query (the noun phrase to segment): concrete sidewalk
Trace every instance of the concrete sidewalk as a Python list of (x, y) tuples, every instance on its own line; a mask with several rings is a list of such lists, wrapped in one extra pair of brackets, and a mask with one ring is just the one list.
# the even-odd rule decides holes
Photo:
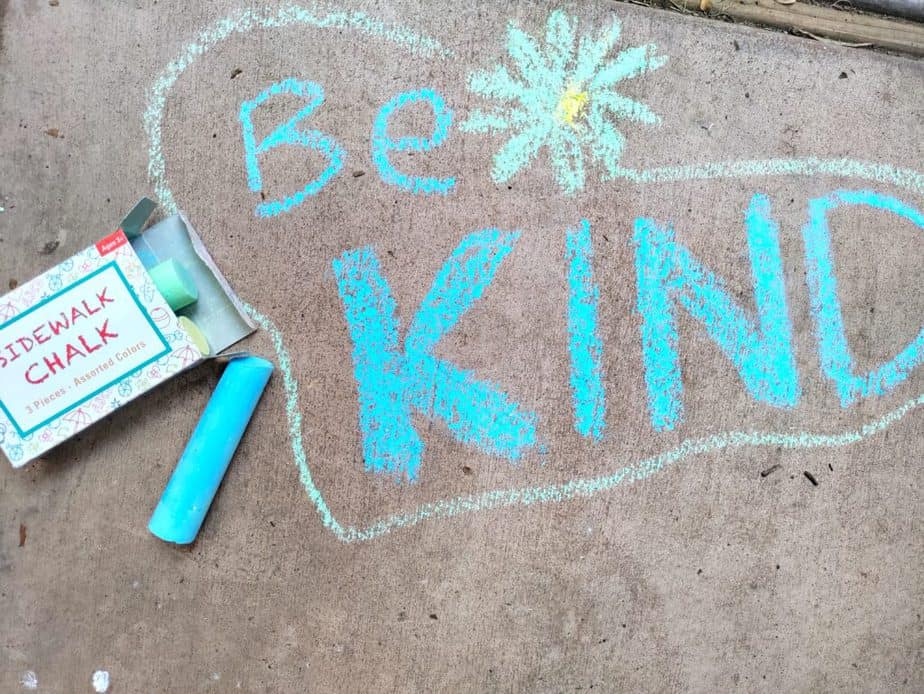
[[(146, 193), (187, 214), (231, 284), (264, 326), (242, 347), (281, 362), (194, 546), (168, 547), (147, 533), (146, 523), (221, 370), (208, 364), (169, 382), (22, 470), (0, 469), (0, 691), (91, 691), (94, 671), (108, 672), (112, 691), (923, 691), (924, 555), (920, 461), (924, 383), (917, 340), (924, 314), (920, 217), (924, 202), (924, 63), (618, 3), (366, 2), (326, 5), (143, 2), (94, 4), (0, 1), (0, 282), (23, 282), (99, 239)], [(850, 361), (839, 360), (835, 315), (819, 292), (834, 284)], [(825, 283), (824, 240), (829, 241), (834, 279)]]

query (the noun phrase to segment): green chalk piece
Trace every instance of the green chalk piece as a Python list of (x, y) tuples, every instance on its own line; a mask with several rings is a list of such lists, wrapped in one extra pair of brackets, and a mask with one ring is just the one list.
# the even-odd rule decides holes
[(197, 301), (198, 297), (198, 292), (194, 283), (188, 272), (178, 263), (172, 259), (168, 259), (148, 270), (150, 276), (159, 292), (164, 298), (173, 311), (179, 310)]

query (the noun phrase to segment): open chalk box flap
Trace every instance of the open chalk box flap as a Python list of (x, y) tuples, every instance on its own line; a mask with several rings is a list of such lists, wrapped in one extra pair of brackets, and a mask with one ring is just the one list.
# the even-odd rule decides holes
[(151, 199), (143, 198), (123, 222), (122, 228), (145, 268), (150, 269), (165, 260), (172, 259), (181, 264), (191, 277), (198, 291), (198, 300), (191, 305), (178, 311), (178, 315), (185, 316), (194, 322), (206, 337), (213, 355), (221, 352), (253, 332), (257, 327), (249, 318), (241, 302), (215, 264), (196, 231), (182, 212), (168, 217), (153, 225), (143, 232), (129, 233), (124, 224), (129, 221), (134, 231), (138, 224), (137, 217), (132, 218), (138, 208), (146, 209)]

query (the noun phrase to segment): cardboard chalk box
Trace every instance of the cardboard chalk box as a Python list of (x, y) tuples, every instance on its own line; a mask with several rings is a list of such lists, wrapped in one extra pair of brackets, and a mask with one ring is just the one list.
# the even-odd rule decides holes
[[(156, 204), (143, 198), (114, 233), (0, 298), (0, 446), (14, 467), (20, 467), (154, 387), (206, 358), (180, 323), (179, 315), (188, 316), (207, 338), (210, 354), (217, 354), (255, 330), (241, 304), (217, 268), (191, 225), (181, 213), (167, 218), (141, 233), (141, 229)], [(175, 314), (155, 286), (147, 271), (169, 257), (184, 266), (199, 294), (196, 302)]]

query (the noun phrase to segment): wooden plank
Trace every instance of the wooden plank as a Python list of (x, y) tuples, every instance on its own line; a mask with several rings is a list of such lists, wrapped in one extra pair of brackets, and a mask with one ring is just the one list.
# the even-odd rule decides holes
[[(869, 15), (849, 13), (825, 7), (796, 2), (790, 5), (784, 5), (772, 0), (757, 0), (751, 3), (745, 3), (738, 0), (710, 0), (705, 11), (711, 15), (725, 15), (733, 19), (826, 38), (853, 44), (864, 44), (924, 57), (924, 26), (895, 19), (886, 19)], [(674, 4), (690, 10), (700, 11), (702, 5), (700, 0), (675, 0)]]

